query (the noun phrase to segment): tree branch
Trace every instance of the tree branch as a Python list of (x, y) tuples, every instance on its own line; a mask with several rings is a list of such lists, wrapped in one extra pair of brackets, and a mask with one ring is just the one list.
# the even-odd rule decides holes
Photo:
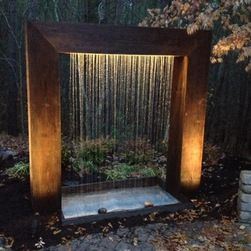
[(3, 11), (2, 9), (0, 12), (4, 18), (11, 34), (19, 50), (21, 47), (22, 46), (18, 43), (17, 38), (9, 22), (7, 17)]

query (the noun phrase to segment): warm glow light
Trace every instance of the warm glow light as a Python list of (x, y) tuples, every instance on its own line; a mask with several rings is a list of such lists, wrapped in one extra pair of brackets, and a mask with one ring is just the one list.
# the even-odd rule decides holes
[(203, 138), (201, 132), (190, 128), (190, 134), (186, 137), (183, 140), (182, 154), (181, 165), (181, 186), (187, 190), (194, 190), (198, 188), (200, 184), (201, 178), (201, 168), (202, 160), (203, 142)]
[[(134, 52), (143, 56), (149, 54), (167, 53), (174, 56), (174, 67), (172, 95), (173, 99), (171, 108), (172, 128), (169, 138), (173, 137), (172, 144), (168, 147), (172, 154), (169, 159), (172, 164), (168, 168), (174, 173), (173, 186), (179, 187), (181, 178), (181, 185), (190, 189), (197, 187), (200, 182), (205, 113), (205, 105), (199, 101), (206, 97), (206, 87), (210, 50), (211, 36), (209, 32), (201, 31), (192, 36), (188, 36), (184, 30), (172, 29), (152, 29), (133, 27), (122, 28), (118, 27), (101, 26), (82, 24), (37, 24), (26, 23), (26, 50), (29, 129), (31, 184), (33, 209), (37, 211), (43, 210), (47, 212), (60, 209), (61, 205), (61, 102), (58, 61), (60, 53), (64, 53), (80, 51), (107, 52)], [(181, 90), (185, 86), (186, 91)], [(144, 57), (155, 57), (160, 55)], [(183, 75), (187, 76), (186, 80)]]

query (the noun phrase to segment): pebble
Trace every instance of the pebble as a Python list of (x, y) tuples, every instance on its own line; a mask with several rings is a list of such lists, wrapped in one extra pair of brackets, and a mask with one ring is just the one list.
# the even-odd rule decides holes
[(115, 248), (116, 251), (131, 251), (133, 249), (133, 245), (127, 244), (129, 243), (121, 242), (119, 243), (118, 244)]
[(107, 213), (107, 209), (105, 208), (99, 208), (98, 211), (99, 214), (106, 214)]
[(150, 201), (145, 201), (144, 203), (144, 207), (149, 208), (149, 207), (153, 207), (155, 205)]
[(125, 237), (128, 233), (128, 229), (126, 228), (119, 228), (117, 231), (117, 235), (121, 238)]
[(6, 161), (13, 158), (16, 154), (15, 152), (8, 150), (0, 150), (0, 160), (2, 161)]
[(160, 156), (158, 159), (158, 163), (161, 164), (166, 163), (167, 162), (167, 158), (164, 156)]

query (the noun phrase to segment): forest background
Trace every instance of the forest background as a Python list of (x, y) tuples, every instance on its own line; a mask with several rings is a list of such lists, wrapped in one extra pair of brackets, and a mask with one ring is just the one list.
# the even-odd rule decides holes
[(250, 0), (228, 1), (214, 0), (209, 1), (191, 0), (185, 1), (177, 0), (54, 0), (0, 0), (0, 133), (6, 133), (12, 135), (27, 135), (27, 115), (24, 37), (24, 25), (27, 20), (46, 22), (78, 22), (120, 25), (135, 25), (158, 27), (170, 27), (187, 28), (188, 33), (193, 33), (200, 29), (211, 29), (213, 33), (212, 56), (209, 76), (208, 99), (206, 127), (206, 140), (209, 144), (219, 146), (225, 151), (233, 154), (250, 156), (251, 142), (251, 100), (250, 57), (251, 51), (250, 46), (251, 28), (250, 21), (251, 5)]

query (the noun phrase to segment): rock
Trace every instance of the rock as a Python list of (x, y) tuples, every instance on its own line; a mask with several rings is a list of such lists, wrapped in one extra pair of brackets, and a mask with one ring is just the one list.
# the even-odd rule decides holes
[(208, 239), (207, 238), (201, 235), (199, 237), (198, 235), (198, 240), (203, 243), (204, 242)]
[(158, 162), (159, 164), (163, 164), (167, 162), (167, 158), (163, 155), (158, 158)]
[(117, 242), (110, 238), (111, 239), (107, 238), (104, 238), (104, 240), (103, 238), (99, 244), (99, 247), (106, 248), (106, 250), (114, 250), (114, 249), (117, 244)]
[(98, 211), (99, 214), (106, 214), (107, 213), (107, 209), (105, 208), (99, 208)]
[(251, 212), (245, 211), (239, 211), (239, 218), (241, 222), (244, 222), (251, 223)]
[(118, 244), (115, 248), (115, 251), (130, 251), (134, 249), (133, 245), (131, 245), (122, 241), (119, 243)]
[(152, 244), (148, 243), (144, 243), (144, 244), (140, 246), (141, 250), (148, 251), (155, 251), (156, 250)]
[(16, 154), (15, 152), (8, 150), (0, 150), (0, 161), (5, 161), (13, 159), (13, 158)]
[(129, 230), (126, 228), (119, 228), (117, 231), (117, 235), (121, 238), (125, 237), (128, 233)]
[(149, 207), (153, 207), (155, 205), (150, 201), (145, 201), (144, 203), (144, 207), (149, 208)]
[(138, 237), (137, 238), (139, 242), (146, 242), (148, 240), (150, 233), (149, 235), (149, 231), (146, 231), (142, 228), (141, 227), (137, 228), (134, 232), (134, 235)]
[(244, 171), (241, 171), (240, 175), (240, 179), (242, 183), (249, 185), (251, 185), (251, 171), (247, 170), (242, 170)]
[(239, 198), (241, 202), (244, 202), (251, 203), (251, 194), (249, 194), (245, 193), (240, 190), (239, 191)]

